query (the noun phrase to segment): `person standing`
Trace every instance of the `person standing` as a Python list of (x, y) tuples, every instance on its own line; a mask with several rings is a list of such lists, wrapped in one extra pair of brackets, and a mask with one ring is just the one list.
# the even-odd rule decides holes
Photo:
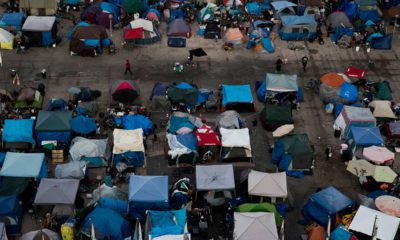
[(328, 146), (325, 150), (326, 159), (329, 160), (332, 156), (333, 155), (332, 152), (332, 147), (330, 146)]
[(302, 59), (302, 61), (303, 71), (306, 72), (306, 68), (308, 63), (308, 57), (306, 56), (305, 55)]
[(282, 67), (283, 61), (282, 62), (281, 58), (278, 58), (276, 62), (276, 71), (279, 72), (280, 72)]
[(124, 75), (125, 75), (129, 72), (131, 76), (132, 74), (130, 61), (129, 63), (129, 60), (126, 60), (125, 66), (125, 70)]

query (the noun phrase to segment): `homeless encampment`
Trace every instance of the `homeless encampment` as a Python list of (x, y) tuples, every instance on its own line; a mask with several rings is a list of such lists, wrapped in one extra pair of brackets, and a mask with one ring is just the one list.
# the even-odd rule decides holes
[(95, 56), (99, 53), (103, 53), (103, 47), (110, 45), (110, 40), (104, 27), (103, 26), (83, 25), (76, 28), (74, 28), (70, 41), (69, 49), (72, 54), (76, 54), (80, 56)]
[(143, 139), (143, 129), (128, 130), (118, 129), (114, 129), (113, 135), (114, 143), (113, 154), (112, 165), (115, 166), (120, 162), (124, 163), (128, 166), (141, 167), (145, 166), (145, 158), (144, 151), (145, 151)]
[(45, 47), (52, 46), (57, 40), (57, 28), (56, 17), (52, 16), (39, 17), (37, 16), (28, 16), (22, 28), (22, 32), (29, 38), (29, 45), (35, 47)]
[(272, 161), (277, 165), (279, 169), (284, 171), (291, 170), (300, 170), (308, 172), (312, 170), (314, 163), (313, 155), (313, 151), (307, 134), (293, 134), (284, 136), (276, 141), (272, 153)]
[(69, 143), (71, 140), (71, 126), (70, 121), (72, 118), (72, 111), (39, 111), (37, 118), (35, 128), (37, 143), (41, 145), (42, 141), (55, 141), (63, 143)]
[(317, 23), (315, 20), (314, 15), (308, 15), (304, 16), (281, 16), (281, 24), (279, 28), (279, 35), (282, 40), (314, 40), (317, 36)]
[(21, 119), (17, 120), (7, 119), (4, 122), (2, 138), (3, 143), (3, 147), (7, 149), (25, 149), (34, 148), (35, 144), (35, 141), (33, 137), (33, 132), (34, 120), (30, 119)]
[(266, 104), (260, 114), (260, 119), (264, 127), (268, 130), (272, 131), (281, 126), (287, 124), (293, 124), (292, 107), (289, 105), (283, 105), (277, 106), (279, 105)]
[(250, 86), (249, 84), (246, 84), (242, 85), (223, 85), (222, 88), (222, 98), (221, 100), (223, 109), (221, 110), (234, 110), (240, 112), (253, 112), (255, 111), (253, 98)]
[(145, 214), (147, 210), (168, 210), (169, 205), (168, 182), (168, 176), (144, 176), (134, 175), (130, 176), (129, 187), (129, 215), (137, 219), (144, 219), (146, 214)]
[(81, 137), (75, 137), (71, 142), (70, 150), (69, 151), (70, 157), (72, 161), (81, 161), (85, 162), (90, 166), (94, 166), (98, 167), (102, 166), (106, 166), (110, 157), (111, 153), (108, 144), (108, 139), (89, 139)]
[(366, 127), (375, 127), (376, 125), (376, 120), (369, 108), (362, 108), (350, 106), (344, 106), (341, 112), (334, 122), (334, 128), (336, 129), (340, 129), (341, 131), (341, 138), (346, 140), (349, 136), (351, 127), (355, 126)]
[(124, 38), (125, 42), (129, 45), (146, 45), (153, 44), (162, 40), (156, 26), (154, 22), (144, 19), (137, 19), (130, 22), (130, 27), (124, 29)]
[(256, 93), (258, 98), (260, 102), (266, 102), (271, 100), (275, 100), (281, 103), (287, 102), (291, 103), (292, 101), (297, 99), (297, 93), (299, 90), (297, 79), (297, 75), (275, 74), (271, 73), (267, 73), (264, 81), (262, 81), (260, 86), (256, 89)]

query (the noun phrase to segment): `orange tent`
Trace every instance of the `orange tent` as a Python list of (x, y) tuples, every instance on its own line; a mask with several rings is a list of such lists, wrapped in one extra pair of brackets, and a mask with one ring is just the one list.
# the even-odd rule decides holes
[(331, 72), (322, 76), (320, 79), (321, 82), (326, 84), (327, 85), (332, 87), (337, 88), (342, 85), (345, 81), (343, 78), (343, 77), (336, 73), (332, 72)]
[(243, 35), (239, 29), (240, 28), (229, 28), (225, 33), (225, 41), (227, 42), (231, 42), (240, 41), (240, 43), (243, 39)]

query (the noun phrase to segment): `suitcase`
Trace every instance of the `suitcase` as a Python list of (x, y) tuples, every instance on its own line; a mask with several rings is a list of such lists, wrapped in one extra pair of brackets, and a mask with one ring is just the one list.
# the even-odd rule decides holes
[(168, 46), (171, 47), (182, 48), (186, 47), (186, 39), (182, 38), (168, 38)]

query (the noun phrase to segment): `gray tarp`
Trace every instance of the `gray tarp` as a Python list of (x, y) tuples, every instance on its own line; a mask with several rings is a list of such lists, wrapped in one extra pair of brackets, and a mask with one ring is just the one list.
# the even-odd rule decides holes
[(86, 167), (86, 163), (84, 162), (69, 162), (69, 163), (57, 165), (55, 169), (55, 177), (58, 179), (83, 179), (85, 176)]
[(71, 146), (69, 151), (70, 155), (72, 161), (80, 161), (82, 157), (100, 157), (104, 159), (104, 165), (106, 165), (107, 161), (110, 157), (111, 153), (109, 148), (108, 147), (108, 139), (88, 139), (81, 137), (77, 137), (72, 140)]
[(79, 180), (73, 179), (49, 179), (43, 178), (45, 179), (41, 179), (36, 195), (34, 202), (35, 205), (54, 205), (63, 204), (74, 205), (79, 185)]
[(243, 122), (240, 117), (239, 113), (233, 110), (229, 110), (222, 113), (216, 117), (217, 126), (220, 128), (233, 129), (239, 129), (240, 127), (240, 122)]
[(95, 203), (100, 200), (100, 198), (104, 197), (114, 199), (126, 201), (128, 198), (128, 193), (115, 186), (114, 187), (110, 187), (104, 184), (94, 190), (92, 194), (93, 196), (92, 200), (88, 203), (88, 207), (89, 206)]

